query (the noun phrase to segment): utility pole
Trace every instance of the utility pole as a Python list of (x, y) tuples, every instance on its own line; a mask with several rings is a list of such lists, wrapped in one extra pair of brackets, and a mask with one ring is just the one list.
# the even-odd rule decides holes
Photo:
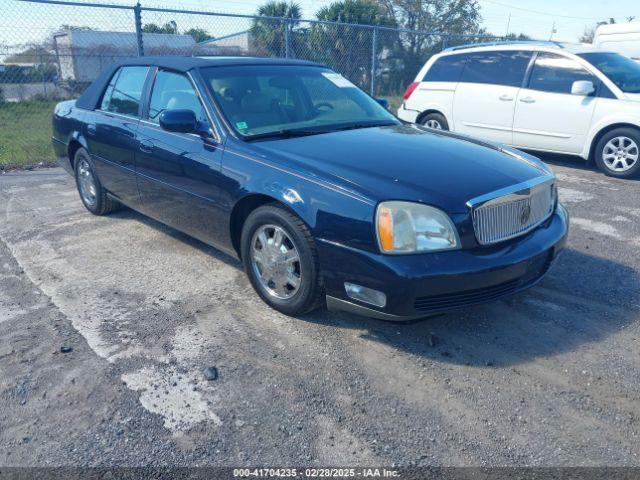
[(506, 37), (508, 37), (510, 28), (510, 23), (512, 14), (510, 13), (509, 13), (507, 25), (506, 32)]
[(551, 33), (549, 39), (549, 41), (551, 41), (555, 33), (557, 33), (556, 24), (556, 22), (554, 21), (552, 26)]

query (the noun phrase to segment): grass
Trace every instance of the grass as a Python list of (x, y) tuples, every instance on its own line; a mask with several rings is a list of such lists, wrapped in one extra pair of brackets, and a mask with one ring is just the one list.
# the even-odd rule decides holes
[[(56, 101), (33, 101), (0, 104), (0, 169), (21, 168), (38, 165), (42, 162), (46, 165), (55, 163), (55, 157), (53, 153), (51, 142), (51, 122), (52, 114)], [(402, 100), (400, 96), (389, 96), (390, 109), (394, 114)]]
[(32, 166), (40, 163), (51, 164), (55, 162), (51, 141), (51, 122), (53, 110), (57, 101), (25, 101), (27, 102), (8, 103), (0, 104), (0, 169)]

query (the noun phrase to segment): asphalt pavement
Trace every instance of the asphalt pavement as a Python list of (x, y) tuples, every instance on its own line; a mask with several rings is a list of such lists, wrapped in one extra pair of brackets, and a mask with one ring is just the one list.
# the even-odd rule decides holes
[(83, 209), (71, 178), (59, 168), (0, 174), (0, 465), (135, 466), (145, 465), (302, 466), (308, 465), (573, 466), (640, 466), (640, 182), (610, 179), (574, 160), (548, 158), (559, 179), (560, 197), (571, 214), (572, 228), (567, 249), (541, 284), (515, 297), (421, 321), (397, 325), (323, 310), (295, 319), (270, 310), (252, 290), (237, 260), (128, 209), (107, 217), (94, 217)]

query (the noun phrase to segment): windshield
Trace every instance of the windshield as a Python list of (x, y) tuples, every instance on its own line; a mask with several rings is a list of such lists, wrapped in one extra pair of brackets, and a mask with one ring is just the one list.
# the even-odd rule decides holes
[(615, 53), (591, 52), (578, 55), (586, 60), (599, 70), (613, 82), (618, 87), (625, 93), (640, 93), (640, 64), (622, 55)]
[(202, 69), (203, 76), (222, 112), (233, 128), (246, 139), (298, 135), (310, 135), (351, 128), (362, 128), (385, 125), (395, 125), (401, 123), (378, 103), (342, 76), (326, 68), (290, 65), (263, 66), (210, 67)]

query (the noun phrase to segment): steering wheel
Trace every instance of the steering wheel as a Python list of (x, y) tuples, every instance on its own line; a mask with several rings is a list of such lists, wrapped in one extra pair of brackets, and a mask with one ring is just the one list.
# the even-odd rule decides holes
[(321, 102), (319, 103), (314, 105), (314, 108), (319, 111), (323, 113), (331, 111), (335, 109), (334, 105), (328, 102)]

